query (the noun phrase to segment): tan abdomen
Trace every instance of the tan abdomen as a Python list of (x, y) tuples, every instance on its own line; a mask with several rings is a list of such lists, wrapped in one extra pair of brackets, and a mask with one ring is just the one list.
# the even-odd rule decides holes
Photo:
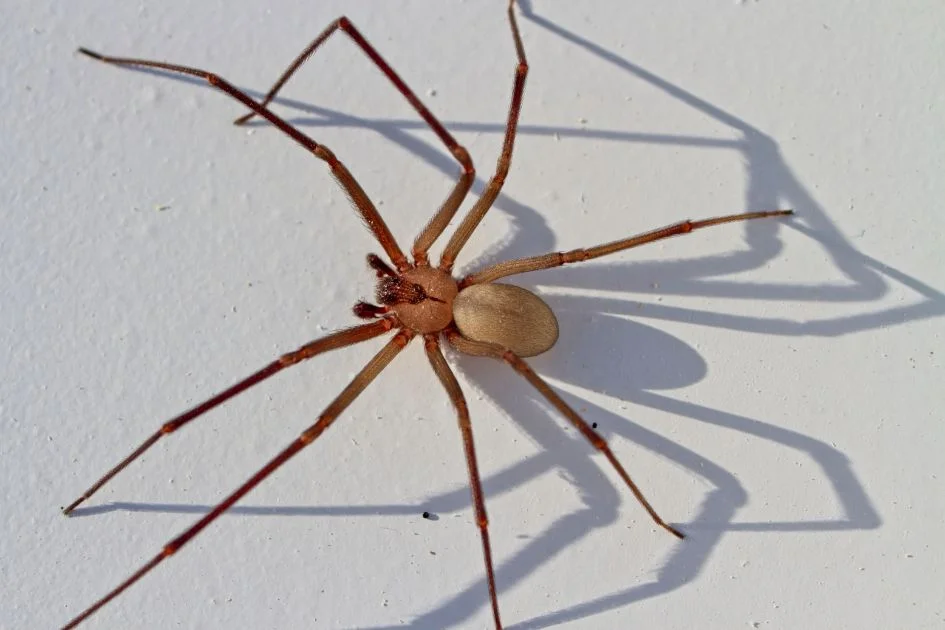
[(453, 300), (453, 318), (458, 329), (463, 336), (476, 341), (487, 342), (499, 345), (523, 357), (535, 356), (548, 350), (554, 345), (558, 337), (558, 325), (554, 314), (548, 305), (536, 295), (525, 289), (513, 285), (490, 283), (469, 286), (461, 291)]

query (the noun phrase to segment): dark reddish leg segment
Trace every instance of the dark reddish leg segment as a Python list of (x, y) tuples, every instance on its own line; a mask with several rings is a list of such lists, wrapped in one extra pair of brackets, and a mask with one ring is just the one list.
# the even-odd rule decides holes
[(605, 456), (628, 487), (656, 524), (678, 538), (685, 538), (684, 534), (664, 521), (647, 500), (613, 453), (604, 439), (600, 437), (580, 415), (576, 412), (536, 373), (529, 366), (525, 361), (512, 352), (493, 344), (480, 342), (464, 338), (454, 329), (448, 329), (445, 333), (450, 343), (463, 353), (479, 356), (485, 356), (505, 361), (531, 383), (535, 389), (563, 414), (582, 435), (600, 452)]
[(290, 125), (277, 115), (254, 101), (246, 94), (222, 78), (210, 72), (190, 67), (147, 60), (105, 56), (84, 48), (78, 48), (79, 52), (99, 61), (119, 66), (148, 67), (198, 77), (247, 106), (256, 114), (262, 116), (314, 155), (328, 164), (332, 175), (343, 188), (361, 216), (396, 267), (402, 271), (411, 267), (386, 224), (375, 207), (361, 187), (341, 161), (326, 147), (316, 142)]
[[(398, 90), (439, 138), (462, 167), (459, 179), (439, 210), (415, 240), (412, 251), (418, 265), (427, 265), (427, 250), (446, 227), (465, 197), (475, 178), (475, 171), (472, 160), (465, 148), (457, 142), (454, 138), (347, 17), (343, 16), (333, 22), (310, 43), (285, 70), (266, 95), (260, 105), (265, 108), (274, 98), (288, 80), (316, 51), (329, 37), (340, 30), (347, 34)], [(233, 121), (239, 126), (257, 115), (255, 110)]]
[(402, 329), (355, 377), (336, 399), (328, 405), (317, 421), (249, 479), (192, 526), (166, 544), (159, 554), (146, 563), (129, 578), (66, 625), (65, 629), (72, 629), (136, 582), (166, 558), (171, 556), (284, 463), (323, 434), (334, 422), (340, 414), (395, 357), (413, 337), (413, 333)]
[(507, 276), (556, 267), (561, 265), (589, 260), (678, 235), (688, 234), (696, 230), (712, 226), (755, 219), (788, 216), (793, 214), (793, 210), (777, 210), (745, 213), (725, 216), (699, 221), (685, 221), (649, 232), (624, 239), (589, 248), (576, 249), (568, 252), (558, 252), (531, 257), (505, 261), (464, 277), (460, 283), (460, 288), (475, 284), (488, 283)]
[(467, 403), (458, 382), (440, 350), (438, 336), (434, 334), (425, 335), (425, 348), (431, 365), (447, 392), (457, 412), (459, 427), (462, 434), (468, 474), (476, 518), (476, 522), (480, 531), (488, 586), (496, 630), (501, 630), (501, 625), (488, 527), (488, 523), (474, 443), (471, 423)]
[(359, 343), (380, 335), (392, 329), (394, 323), (387, 319), (339, 331), (308, 343), (293, 352), (284, 355), (260, 370), (204, 402), (168, 421), (128, 456), (108, 472), (77, 499), (62, 510), (66, 516), (126, 467), (145, 452), (162, 437), (169, 434), (233, 397), (275, 374), (285, 368), (304, 360), (325, 352)]
[[(275, 83), (260, 104), (264, 109), (272, 101), (284, 85), (299, 68), (335, 31), (342, 30), (352, 39), (391, 82), (454, 155), (457, 153), (456, 148), (460, 149), (459, 153), (468, 156), (466, 152), (395, 71), (366, 39), (349, 19), (343, 16), (333, 22), (313, 40), (311, 44), (292, 62)], [(238, 125), (245, 123), (258, 113), (254, 110), (233, 122)], [(458, 161), (466, 167), (464, 160), (457, 156)]]
[(528, 65), (514, 12), (515, 0), (509, 0), (507, 11), (518, 60), (515, 73), (512, 97), (509, 109), (502, 151), (498, 160), (495, 173), (481, 196), (467, 214), (446, 245), (440, 260), (439, 269), (448, 272), (452, 270), (456, 257), (499, 194), (509, 171), (528, 69)]

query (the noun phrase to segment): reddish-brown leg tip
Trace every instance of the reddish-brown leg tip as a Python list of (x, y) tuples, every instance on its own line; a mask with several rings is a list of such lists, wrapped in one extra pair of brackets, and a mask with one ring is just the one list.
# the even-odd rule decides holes
[(104, 57), (98, 53), (90, 50), (83, 47), (78, 47), (77, 52), (98, 60), (104, 60)]

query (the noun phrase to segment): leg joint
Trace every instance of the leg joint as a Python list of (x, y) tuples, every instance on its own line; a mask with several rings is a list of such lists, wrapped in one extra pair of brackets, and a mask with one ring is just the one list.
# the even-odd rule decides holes
[(595, 448), (604, 453), (609, 453), (609, 447), (604, 439), (588, 428), (586, 431), (582, 431)]
[(456, 160), (462, 165), (464, 173), (468, 176), (474, 177), (475, 173), (475, 169), (470, 155), (465, 147), (458, 144), (451, 148), (451, 151)]
[(527, 374), (528, 370), (521, 358), (510, 350), (506, 350), (502, 353), (501, 358), (512, 366), (517, 371), (523, 374)]
[(402, 329), (394, 338), (392, 341), (402, 348), (406, 346), (413, 337), (413, 333), (406, 329)]
[(314, 147), (313, 152), (315, 156), (327, 162), (334, 170), (339, 163), (337, 159), (331, 150), (320, 144)]
[(320, 416), (317, 423), (299, 435), (298, 441), (305, 445), (309, 444), (319, 437), (319, 435), (323, 432), (324, 428), (321, 423), (325, 416)]

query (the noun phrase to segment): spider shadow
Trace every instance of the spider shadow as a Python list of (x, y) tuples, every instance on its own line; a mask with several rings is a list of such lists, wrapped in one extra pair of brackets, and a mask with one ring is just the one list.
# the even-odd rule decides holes
[[(799, 522), (734, 522), (735, 515), (749, 495), (736, 477), (711, 460), (582, 397), (567, 393), (561, 394), (590, 421), (598, 422), (598, 431), (607, 441), (628, 440), (703, 478), (711, 486), (694, 517), (682, 525), (688, 539), (677, 544), (652, 580), (508, 627), (518, 629), (545, 628), (620, 607), (679, 588), (696, 578), (724, 534), (739, 531), (762, 532), (860, 530), (878, 527), (881, 521), (844, 455), (823, 442), (765, 422), (682, 401), (657, 392), (685, 387), (706, 377), (706, 363), (696, 351), (678, 339), (655, 328), (614, 314), (614, 305), (607, 300), (584, 299), (569, 306), (570, 298), (551, 299), (564, 333), (550, 357), (533, 361), (544, 375), (578, 387), (619, 397), (625, 401), (779, 443), (809, 456), (822, 471), (843, 511), (840, 519)], [(611, 483), (583, 437), (562, 430), (543, 400), (532, 394), (524, 382), (509, 387), (507, 371), (495, 369), (493, 361), (453, 354), (462, 373), (492, 399), (534, 445), (538, 453), (482, 480), (487, 501), (517, 490), (549, 472), (563, 474), (579, 494), (583, 507), (559, 517), (519, 551), (496, 567), (499, 592), (509, 589), (573, 545), (616, 521), (621, 501), (633, 501), (626, 489)], [(306, 506), (234, 506), (230, 511), (233, 515), (331, 516), (376, 515), (417, 517), (424, 510), (440, 515), (470, 510), (469, 491), (463, 488), (428, 498), (418, 505)], [(456, 627), (486, 604), (488, 590), (484, 579), (466, 587), (454, 597), (414, 619), (407, 627), (422, 629)], [(117, 503), (77, 510), (77, 517), (112, 511), (168, 512), (204, 514), (213, 506)], [(619, 371), (599, 358), (615, 351), (609, 339), (629, 341), (634, 351)], [(635, 527), (643, 530), (639, 535), (666, 536), (641, 514)], [(493, 523), (506, 517), (493, 513)], [(569, 357), (565, 363), (555, 354)]]
[[(704, 479), (711, 486), (693, 518), (681, 525), (688, 539), (677, 544), (652, 580), (508, 627), (519, 630), (550, 627), (617, 608), (676, 589), (694, 580), (725, 533), (740, 531), (762, 532), (863, 530), (876, 528), (882, 522), (846, 457), (835, 448), (797, 432), (762, 421), (679, 400), (658, 392), (688, 386), (705, 378), (707, 364), (695, 350), (671, 335), (616, 314), (613, 301), (587, 298), (568, 306), (570, 296), (562, 300), (549, 299), (559, 317), (563, 333), (558, 347), (534, 363), (544, 376), (629, 402), (726, 429), (744, 433), (796, 450), (810, 458), (830, 485), (841, 512), (839, 518), (803, 521), (734, 522), (738, 510), (748, 500), (748, 493), (735, 476), (711, 460), (627, 418), (574, 394), (561, 394), (610, 442), (628, 440)], [(612, 525), (617, 519), (621, 501), (634, 501), (623, 486), (614, 486), (601, 469), (608, 464), (592, 460), (593, 449), (575, 431), (561, 431), (546, 403), (525, 385), (509, 387), (509, 372), (497, 370), (491, 360), (455, 355), (461, 371), (498, 405), (535, 446), (539, 453), (483, 481), (488, 500), (514, 490), (542, 475), (558, 471), (576, 488), (584, 507), (563, 515), (496, 569), (499, 591), (507, 590), (598, 529)], [(458, 626), (485, 603), (487, 586), (484, 578), (430, 612), (418, 616), (408, 627), (422, 629)], [(439, 514), (470, 509), (467, 492), (459, 491), (429, 499), (421, 507)], [(631, 341), (632, 357), (617, 368), (601, 357), (626, 353), (624, 347), (613, 348), (612, 339)], [(636, 526), (645, 535), (665, 536), (642, 514)], [(493, 514), (492, 523), (504, 518)]]
[[(683, 401), (658, 392), (684, 387), (704, 379), (707, 364), (695, 350), (671, 335), (615, 314), (608, 300), (583, 299), (575, 310), (550, 300), (563, 326), (561, 343), (546, 360), (535, 362), (544, 376), (632, 403), (733, 431), (745, 433), (798, 451), (811, 459), (831, 488), (842, 515), (834, 519), (787, 522), (734, 522), (738, 510), (748, 500), (748, 492), (733, 474), (704, 456), (583, 397), (566, 393), (561, 394), (611, 443), (628, 440), (704, 479), (711, 486), (693, 518), (681, 525), (688, 538), (675, 546), (652, 580), (508, 627), (518, 630), (549, 627), (621, 607), (674, 590), (694, 580), (725, 533), (736, 531), (763, 532), (861, 530), (879, 527), (881, 520), (843, 453), (818, 440), (770, 423)], [(577, 542), (617, 520), (619, 503), (629, 500), (641, 514), (635, 528), (644, 530), (637, 535), (666, 535), (650, 523), (623, 486), (614, 486), (600, 467), (608, 464), (591, 460), (592, 448), (575, 432), (564, 433), (548, 416), (547, 403), (517, 387), (509, 387), (508, 376), (486, 360), (460, 356), (459, 365), (538, 448), (541, 454), (528, 461), (531, 477), (559, 469), (576, 488), (584, 507), (561, 517), (496, 570), (499, 589), (508, 589)], [(486, 587), (484, 579), (411, 624), (415, 628), (454, 627), (482, 603)], [(613, 348), (612, 339), (630, 340), (632, 358), (621, 363), (618, 369), (600, 357), (622, 353), (629, 348)], [(441, 511), (469, 508), (434, 501), (425, 504), (431, 509)], [(513, 484), (487, 488), (489, 498), (516, 489)]]
[[(805, 321), (735, 315), (647, 303), (643, 310), (628, 300), (554, 294), (549, 299), (566, 331), (552, 357), (567, 356), (569, 361), (535, 360), (536, 368), (555, 380), (727, 430), (748, 434), (802, 452), (818, 465), (842, 509), (836, 519), (789, 522), (744, 523), (733, 520), (749, 493), (731, 473), (704, 457), (587, 400), (565, 392), (564, 397), (598, 423), (603, 437), (629, 440), (704, 478), (711, 486), (695, 517), (683, 526), (690, 538), (675, 547), (652, 581), (517, 624), (515, 629), (542, 628), (589, 616), (679, 588), (695, 579), (724, 533), (732, 531), (768, 532), (862, 530), (879, 527), (881, 520), (845, 455), (822, 441), (758, 420), (678, 400), (662, 392), (700, 381), (705, 375), (705, 360), (687, 344), (638, 320), (677, 321), (760, 334), (838, 336), (945, 315), (945, 296), (916, 279), (860, 252), (846, 239), (784, 161), (776, 141), (740, 119), (532, 11), (529, 2), (521, 2), (524, 18), (603, 62), (693, 108), (717, 122), (739, 132), (737, 141), (723, 141), (631, 132), (521, 125), (519, 135), (556, 133), (588, 140), (713, 146), (739, 151), (746, 166), (745, 208), (793, 207), (799, 215), (794, 223), (745, 223), (746, 249), (735, 254), (674, 261), (598, 264), (559, 269), (541, 275), (542, 286), (564, 289), (581, 287), (647, 296), (658, 283), (660, 294), (865, 305), (853, 314)], [(506, 590), (595, 529), (615, 521), (619, 502), (628, 498), (603, 475), (586, 444), (548, 420), (544, 403), (519, 388), (507, 388), (508, 371), (496, 370), (488, 360), (459, 357), (460, 369), (499, 405), (539, 449), (539, 453), (483, 480), (487, 499), (512, 490), (556, 468), (567, 472), (585, 507), (563, 516), (496, 570), (501, 590)], [(785, 226), (819, 243), (846, 280), (842, 283), (783, 284), (731, 282), (724, 277), (763, 266), (781, 252), (780, 229)], [(276, 103), (304, 112), (289, 121), (299, 127), (352, 126), (371, 129), (452, 178), (457, 168), (451, 157), (412, 132), (424, 126), (414, 121), (366, 119), (283, 98)], [(483, 262), (554, 250), (559, 242), (546, 221), (532, 209), (503, 192), (495, 204), (511, 221), (510, 236), (468, 266), (479, 267)], [(419, 506), (233, 507), (234, 514), (344, 515), (359, 514), (417, 515), (422, 510), (440, 513), (470, 509), (469, 494), (465, 489), (434, 496)], [(410, 628), (443, 628), (463, 621), (487, 604), (483, 579), (411, 622)], [(618, 370), (598, 363), (597, 356), (613, 354), (613, 341), (638, 356), (661, 357), (666, 364), (660, 369), (628, 361)], [(207, 512), (211, 506), (178, 506), (120, 503), (77, 511), (85, 515), (111, 510)], [(889, 292), (891, 282), (899, 283), (918, 296), (912, 303), (888, 308), (867, 308)], [(452, 132), (502, 133), (503, 124), (445, 122)], [(585, 333), (589, 313), (595, 321), (593, 338)], [(485, 183), (478, 178), (474, 190), (481, 191)], [(157, 72), (179, 81), (193, 80)]]

